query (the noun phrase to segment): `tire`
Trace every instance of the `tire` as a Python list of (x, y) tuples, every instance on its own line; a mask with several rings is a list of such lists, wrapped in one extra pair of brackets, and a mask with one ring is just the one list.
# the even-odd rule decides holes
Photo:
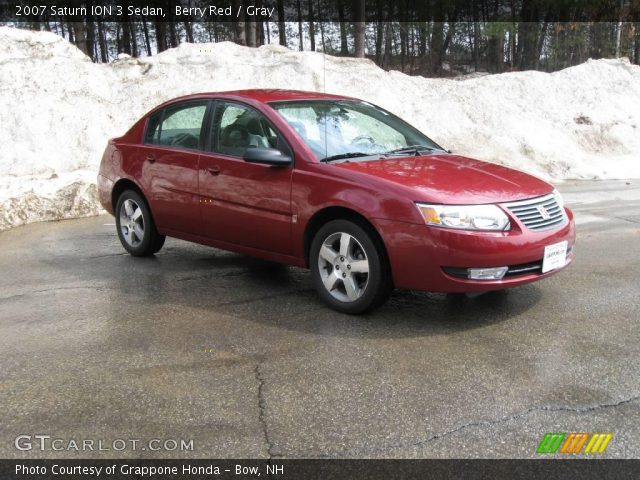
[(340, 312), (350, 314), (360, 314), (382, 305), (387, 299), (393, 288), (390, 269), (384, 248), (374, 234), (368, 228), (347, 220), (333, 220), (321, 227), (312, 241), (309, 259), (314, 286), (322, 300), (332, 308)]
[(115, 211), (116, 225), (118, 236), (122, 245), (128, 253), (134, 256), (149, 256), (158, 252), (164, 244), (165, 240), (165, 236), (158, 233), (156, 227), (145, 199), (137, 192), (133, 190), (126, 190), (118, 198)]

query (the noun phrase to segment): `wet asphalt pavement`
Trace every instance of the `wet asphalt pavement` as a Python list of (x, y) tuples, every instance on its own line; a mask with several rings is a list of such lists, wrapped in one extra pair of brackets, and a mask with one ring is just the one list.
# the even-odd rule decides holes
[[(366, 316), (350, 317), (327, 309), (315, 296), (308, 272), (171, 239), (155, 258), (141, 259), (124, 254), (109, 216), (27, 226), (0, 233), (0, 458), (77, 457), (364, 457), (535, 457), (535, 449), (545, 432), (612, 432), (614, 436), (604, 457), (640, 457), (640, 182), (590, 182), (561, 184), (567, 204), (574, 207), (578, 222), (577, 258), (570, 268), (541, 283), (476, 297), (397, 291), (384, 307)], [(44, 434), (65, 440), (58, 447), (89, 439), (112, 448), (114, 440), (140, 439), (136, 451), (128, 445), (124, 451), (41, 451), (35, 440), (31, 451), (17, 451), (13, 440), (20, 435)], [(149, 451), (148, 439), (193, 440), (193, 451)]]

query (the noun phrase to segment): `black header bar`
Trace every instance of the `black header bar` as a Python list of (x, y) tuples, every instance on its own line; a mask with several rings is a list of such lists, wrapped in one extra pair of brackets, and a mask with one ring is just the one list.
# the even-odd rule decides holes
[(0, 0), (0, 22), (24, 23), (33, 22), (135, 21), (170, 22), (188, 21), (195, 22), (236, 22), (240, 21), (331, 22), (417, 22), (426, 21), (457, 22), (461, 21), (500, 22), (640, 22), (640, 2), (634, 0), (503, 0), (341, 0), (110, 0)]

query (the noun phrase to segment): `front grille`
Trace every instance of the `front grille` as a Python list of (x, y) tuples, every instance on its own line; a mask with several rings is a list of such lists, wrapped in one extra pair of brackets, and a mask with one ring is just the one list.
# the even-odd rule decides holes
[[(519, 201), (504, 204), (504, 206), (526, 226), (529, 230), (540, 231), (560, 227), (566, 223), (567, 219), (563, 209), (558, 204), (554, 195), (550, 194), (545, 196)], [(546, 211), (546, 215), (542, 214)]]

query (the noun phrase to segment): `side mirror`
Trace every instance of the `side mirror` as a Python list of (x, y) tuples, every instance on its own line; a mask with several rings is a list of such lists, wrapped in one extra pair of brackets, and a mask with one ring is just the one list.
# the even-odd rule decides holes
[(291, 165), (292, 161), (292, 158), (276, 149), (268, 148), (249, 147), (245, 152), (243, 158), (245, 162), (252, 163), (264, 164), (266, 165), (284, 167)]

